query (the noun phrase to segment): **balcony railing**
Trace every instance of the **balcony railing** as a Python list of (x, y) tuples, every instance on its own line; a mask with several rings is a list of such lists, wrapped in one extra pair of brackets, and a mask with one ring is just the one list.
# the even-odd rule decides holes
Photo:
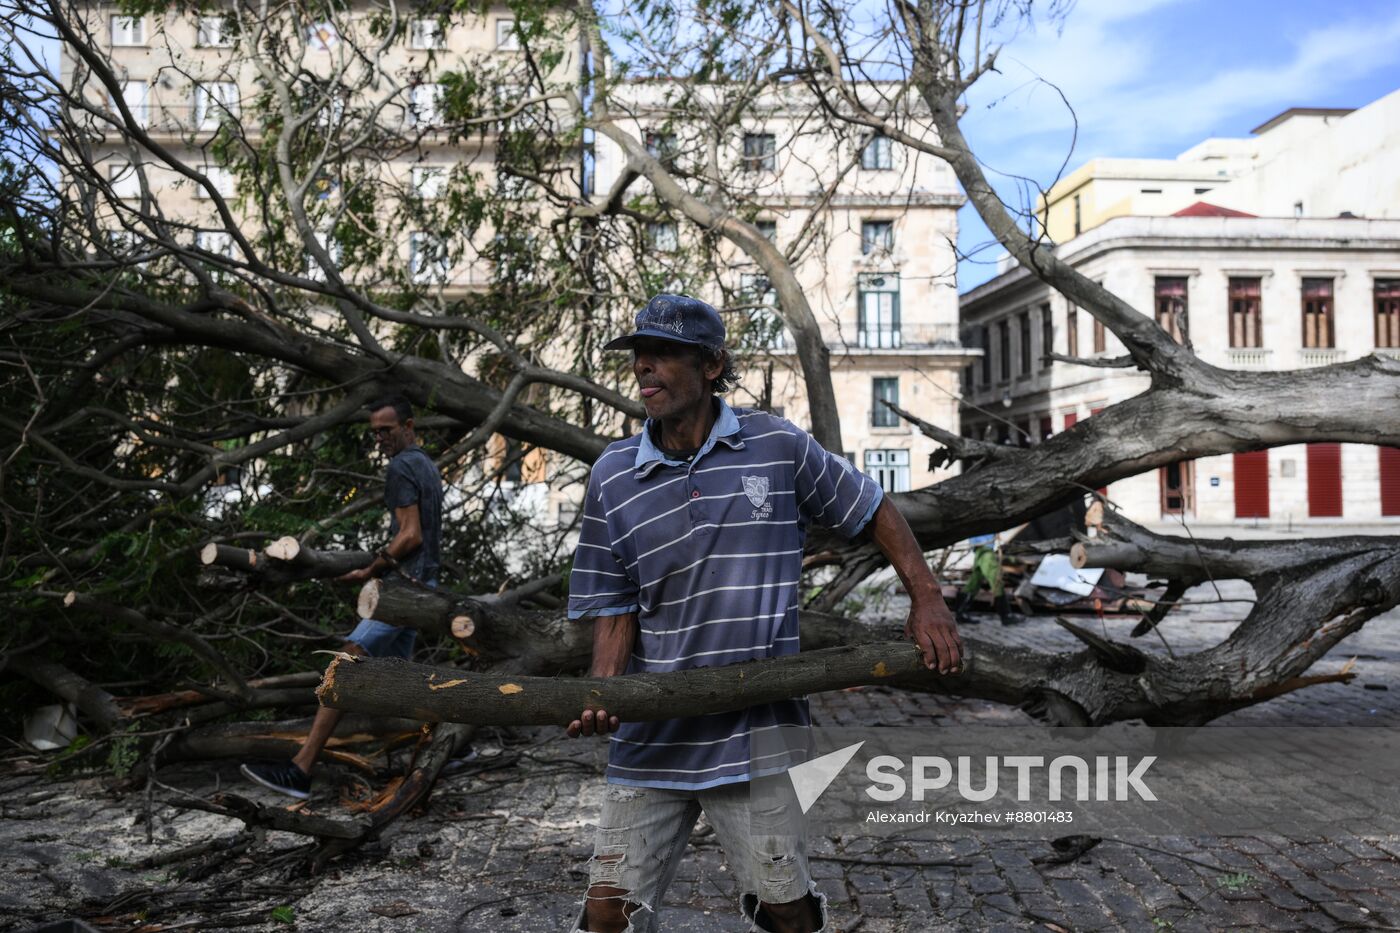
[(867, 327), (857, 331), (857, 346), (867, 349), (922, 349), (935, 348), (956, 349), (961, 348), (958, 324), (936, 324), (906, 325), (896, 327)]
[(1346, 351), (1338, 348), (1302, 348), (1299, 352), (1299, 363), (1302, 368), (1325, 366), (1345, 361), (1347, 357)]
[(1272, 351), (1268, 348), (1228, 348), (1225, 352), (1225, 365), (1230, 368), (1243, 369), (1269, 369)]
[(880, 349), (892, 349), (901, 347), (903, 342), (901, 328), (895, 327), (867, 327), (858, 331), (858, 346), (863, 348)]

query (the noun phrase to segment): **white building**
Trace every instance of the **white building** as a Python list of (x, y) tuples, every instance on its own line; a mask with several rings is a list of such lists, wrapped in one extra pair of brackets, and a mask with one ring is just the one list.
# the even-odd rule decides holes
[[(959, 343), (956, 273), (957, 210), (964, 200), (948, 163), (911, 151), (883, 137), (860, 136), (841, 144), (813, 118), (813, 102), (807, 90), (795, 85), (762, 96), (739, 126), (716, 142), (721, 174), (757, 212), (754, 221), (786, 252), (800, 236), (812, 239), (794, 266), (829, 348), (846, 456), (890, 491), (904, 491), (933, 483), (947, 474), (928, 470), (928, 455), (938, 446), (877, 403), (884, 398), (939, 424), (957, 423), (957, 373), (977, 355)], [(721, 309), (730, 332), (753, 350), (736, 402), (764, 405), (810, 428), (803, 377), (791, 341), (770, 313), (752, 306), (774, 301), (756, 266), (742, 252), (727, 248), (720, 279), (701, 295)], [(711, 139), (674, 101), (676, 92), (670, 84), (635, 82), (614, 87), (615, 106), (629, 114), (622, 127), (691, 170), (701, 170)], [(605, 193), (626, 166), (625, 154), (601, 133), (596, 140), (596, 192)], [(652, 241), (658, 251), (680, 249), (696, 232), (683, 221), (653, 232)], [(646, 182), (638, 181), (633, 190), (646, 192)]]
[[(1185, 331), (1203, 360), (1227, 368), (1288, 370), (1335, 363), (1376, 352), (1400, 355), (1400, 158), (1379, 141), (1394, 138), (1400, 125), (1400, 92), (1354, 112), (1290, 111), (1256, 131), (1263, 137), (1285, 134), (1274, 142), (1211, 140), (1187, 153), (1221, 152), (1212, 192), (1198, 192), (1206, 176), (1178, 177), (1171, 191), (1164, 177), (1191, 174), (1174, 160), (1097, 160), (1067, 177), (1041, 204), (1046, 231), (1070, 232), (1056, 254), (1178, 335)], [(1007, 270), (961, 297), (964, 337), (988, 353), (964, 374), (963, 434), (1033, 444), (1147, 388), (1148, 377), (1134, 370), (1102, 369), (1042, 359), (1048, 350), (1079, 357), (1119, 357), (1125, 350), (1099, 323), (1020, 268)], [(1131, 518), (1149, 525), (1186, 518), (1202, 524), (1249, 524), (1276, 530), (1317, 524), (1349, 526), (1400, 519), (1400, 450), (1353, 444), (1312, 444), (1200, 459), (1114, 483), (1106, 492)], [(1158, 202), (1169, 216), (1150, 216)], [(1072, 234), (1077, 196), (1079, 233)]]

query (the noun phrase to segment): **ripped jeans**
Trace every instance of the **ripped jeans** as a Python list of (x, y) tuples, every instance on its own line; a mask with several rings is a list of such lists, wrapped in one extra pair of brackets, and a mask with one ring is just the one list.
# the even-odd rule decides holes
[[(610, 784), (606, 787), (589, 874), (589, 886), (604, 886), (628, 892), (615, 898), (632, 906), (626, 933), (656, 933), (663, 895), (676, 874), (694, 824), (703, 811), (713, 828), (741, 891), (740, 910), (753, 931), (766, 931), (759, 915), (760, 904), (787, 904), (812, 893), (822, 914), (818, 933), (830, 930), (825, 899), (811, 881), (808, 866), (805, 829), (796, 800), (786, 793), (753, 794), (759, 805), (751, 806), (751, 783), (740, 782), (697, 791), (686, 791)], [(583, 908), (568, 931), (588, 931)], [(605, 899), (589, 894), (584, 904)], [(776, 779), (787, 782), (785, 773)]]

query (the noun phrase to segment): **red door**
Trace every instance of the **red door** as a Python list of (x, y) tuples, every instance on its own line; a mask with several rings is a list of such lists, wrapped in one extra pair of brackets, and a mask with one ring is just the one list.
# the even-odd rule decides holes
[(1268, 461), (1268, 450), (1234, 453), (1234, 489), (1236, 518), (1268, 518), (1270, 511)]
[(1388, 447), (1379, 447), (1381, 511), (1382, 516), (1400, 516), (1400, 448)]
[(1307, 445), (1308, 491), (1309, 517), (1341, 517), (1343, 512), (1342, 494), (1341, 445), (1333, 443)]

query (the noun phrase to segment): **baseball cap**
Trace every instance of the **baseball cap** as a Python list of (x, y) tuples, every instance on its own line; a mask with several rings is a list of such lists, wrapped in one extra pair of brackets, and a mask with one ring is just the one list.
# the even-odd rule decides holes
[(662, 293), (653, 297), (635, 317), (635, 331), (631, 334), (616, 338), (604, 345), (605, 350), (632, 349), (639, 338), (654, 338), (698, 346), (717, 351), (723, 348), (725, 337), (725, 328), (719, 313), (708, 303), (689, 296)]

